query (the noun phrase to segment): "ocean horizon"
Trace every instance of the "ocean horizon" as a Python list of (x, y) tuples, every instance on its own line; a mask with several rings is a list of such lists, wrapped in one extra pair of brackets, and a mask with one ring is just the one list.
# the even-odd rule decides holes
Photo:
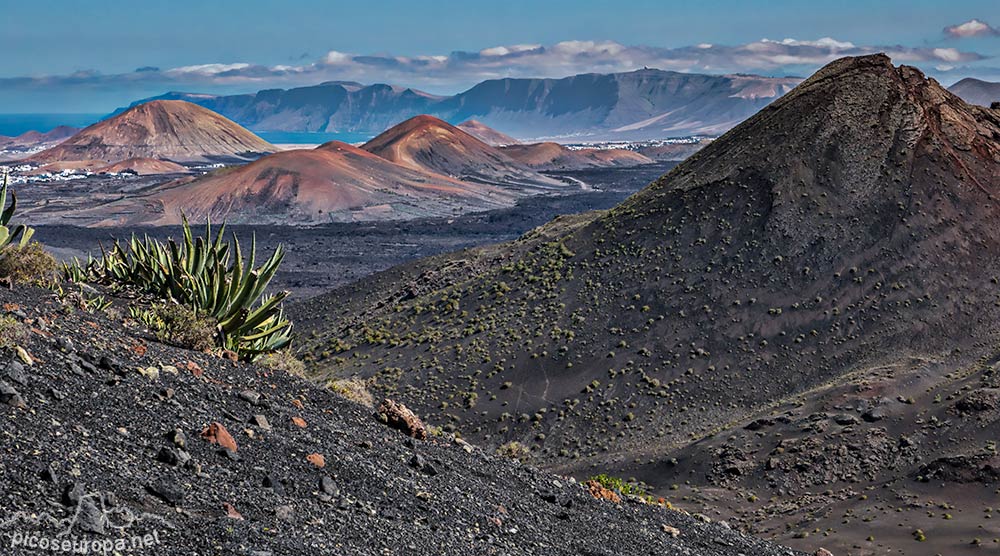
[(102, 119), (107, 114), (63, 113), (14, 113), (12, 114), (0, 114), (0, 136), (17, 136), (30, 131), (36, 131), (44, 133), (62, 125), (81, 128), (88, 126)]

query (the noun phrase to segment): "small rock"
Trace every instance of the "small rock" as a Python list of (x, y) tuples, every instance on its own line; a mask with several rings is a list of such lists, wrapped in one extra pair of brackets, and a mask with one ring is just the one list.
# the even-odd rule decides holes
[(257, 404), (260, 399), (260, 394), (254, 391), (250, 390), (244, 390), (239, 393), (239, 398), (251, 404)]
[(833, 553), (828, 550), (824, 548), (820, 548), (816, 551), (814, 556), (834, 556)]
[(5, 375), (8, 380), (22, 386), (27, 386), (28, 380), (25, 370), (24, 365), (13, 359), (8, 365), (5, 371)]
[(223, 448), (233, 452), (237, 452), (238, 448), (234, 439), (222, 424), (217, 422), (213, 422), (208, 426), (204, 428), (201, 434), (202, 438), (213, 444), (217, 444)]
[(427, 430), (425, 425), (412, 411), (402, 404), (386, 398), (379, 407), (377, 411), (378, 418), (392, 428), (399, 430), (411, 437), (421, 440), (427, 439)]
[(310, 463), (319, 468), (325, 467), (325, 458), (322, 454), (314, 453), (306, 456), (306, 460)]
[(886, 416), (884, 409), (880, 408), (874, 408), (874, 409), (867, 411), (862, 414), (862, 419), (867, 422), (877, 422), (883, 420)]
[(300, 428), (306, 428), (307, 424), (305, 420), (300, 417), (292, 417), (291, 422), (296, 426)]
[(26, 402), (16, 389), (7, 382), (0, 381), (0, 402), (12, 407), (23, 409), (27, 408)]
[(602, 500), (607, 500), (616, 503), (621, 503), (621, 498), (617, 493), (605, 487), (596, 481), (592, 480), (586, 482), (585, 485), (593, 497)]
[(334, 481), (328, 476), (323, 475), (320, 480), (320, 490), (324, 493), (331, 496), (339, 496), (339, 490)]
[(182, 449), (177, 449), (169, 447), (162, 447), (157, 456), (157, 460), (163, 463), (176, 466), (180, 465), (184, 465), (192, 458), (187, 452)]
[(271, 426), (265, 416), (259, 414), (253, 416), (253, 423), (258, 427), (266, 431), (271, 431)]
[(860, 422), (858, 418), (852, 415), (848, 414), (839, 414), (833, 417), (833, 419), (836, 424), (844, 426), (857, 424)]
[(287, 505), (278, 506), (275, 510), (275, 515), (277, 519), (288, 522), (292, 521), (294, 516), (294, 510), (291, 506)]
[(266, 475), (264, 478), (262, 483), (264, 487), (271, 488), (276, 494), (283, 495), (285, 491), (284, 487), (281, 481), (272, 475)]
[(680, 536), (681, 532), (680, 530), (676, 528), (669, 525), (663, 524), (662, 527), (663, 532), (667, 534), (673, 538), (676, 538)]
[(231, 519), (242, 520), (244, 519), (238, 510), (230, 503), (227, 502), (222, 505), (226, 512), (226, 516)]
[(171, 479), (167, 478), (162, 478), (147, 486), (148, 491), (168, 503), (175, 505), (179, 504), (183, 499), (185, 495), (183, 488), (178, 483)]
[(78, 482), (74, 482), (67, 485), (64, 489), (62, 497), (62, 503), (67, 506), (76, 506), (84, 495), (84, 485)]
[(437, 469), (422, 456), (418, 454), (414, 454), (409, 461), (410, 466), (432, 476), (437, 475)]
[(81, 499), (79, 503), (79, 507), (75, 515), (75, 520), (72, 525), (87, 533), (103, 534), (105, 531), (105, 516), (103, 511), (88, 496)]
[(167, 436), (168, 440), (172, 442), (176, 446), (180, 448), (186, 448), (186, 436), (181, 429), (177, 428), (170, 432)]

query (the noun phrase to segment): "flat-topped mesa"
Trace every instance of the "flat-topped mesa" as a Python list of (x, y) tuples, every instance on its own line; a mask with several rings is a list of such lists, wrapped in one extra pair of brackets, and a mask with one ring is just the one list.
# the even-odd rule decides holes
[(200, 162), (217, 160), (253, 158), (278, 149), (241, 126), (210, 110), (185, 101), (175, 100), (157, 100), (135, 106), (117, 115), (89, 126), (60, 144), (32, 156), (29, 160), (39, 162), (92, 160), (102, 160), (110, 163), (133, 158), (163, 159), (178, 162)]

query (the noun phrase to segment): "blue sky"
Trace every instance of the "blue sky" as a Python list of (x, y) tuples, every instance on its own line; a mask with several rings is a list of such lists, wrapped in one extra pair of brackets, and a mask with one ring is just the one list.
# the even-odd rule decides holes
[(170, 90), (229, 92), (296, 86), (336, 79), (395, 83), (439, 93), (453, 93), (485, 78), (509, 76), (557, 77), (585, 71), (622, 71), (648, 65), (669, 69), (715, 73), (740, 71), (772, 75), (807, 74), (833, 57), (887, 49), (897, 61), (915, 65), (949, 83), (969, 74), (1000, 81), (1000, 8), (995, 0), (917, 1), (721, 1), (679, 2), (632, 0), (626, 3), (594, 0), (552, 1), (506, 0), (502, 2), (384, 0), (377, 2), (228, 0), (195, 2), (184, 0), (144, 2), (113, 0), (7, 2), (0, 27), (0, 112), (53, 111), (106, 111), (133, 99)]

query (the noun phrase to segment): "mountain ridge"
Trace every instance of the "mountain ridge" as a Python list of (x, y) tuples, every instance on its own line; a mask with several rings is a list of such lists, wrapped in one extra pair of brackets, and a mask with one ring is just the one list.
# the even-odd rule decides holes
[(503, 130), (518, 139), (558, 138), (569, 141), (608, 139), (654, 139), (693, 135), (717, 135), (749, 116), (799, 82), (799, 78), (776, 78), (742, 75), (703, 75), (649, 69), (611, 74), (584, 74), (562, 78), (514, 78), (486, 80), (454, 96), (437, 96), (410, 88), (381, 84), (362, 86), (337, 82), (285, 90), (276, 89), (247, 94), (223, 96), (176, 92), (151, 98), (179, 99), (197, 103), (257, 131), (359, 132), (377, 135), (396, 123), (425, 112), (455, 124), (472, 118)]

